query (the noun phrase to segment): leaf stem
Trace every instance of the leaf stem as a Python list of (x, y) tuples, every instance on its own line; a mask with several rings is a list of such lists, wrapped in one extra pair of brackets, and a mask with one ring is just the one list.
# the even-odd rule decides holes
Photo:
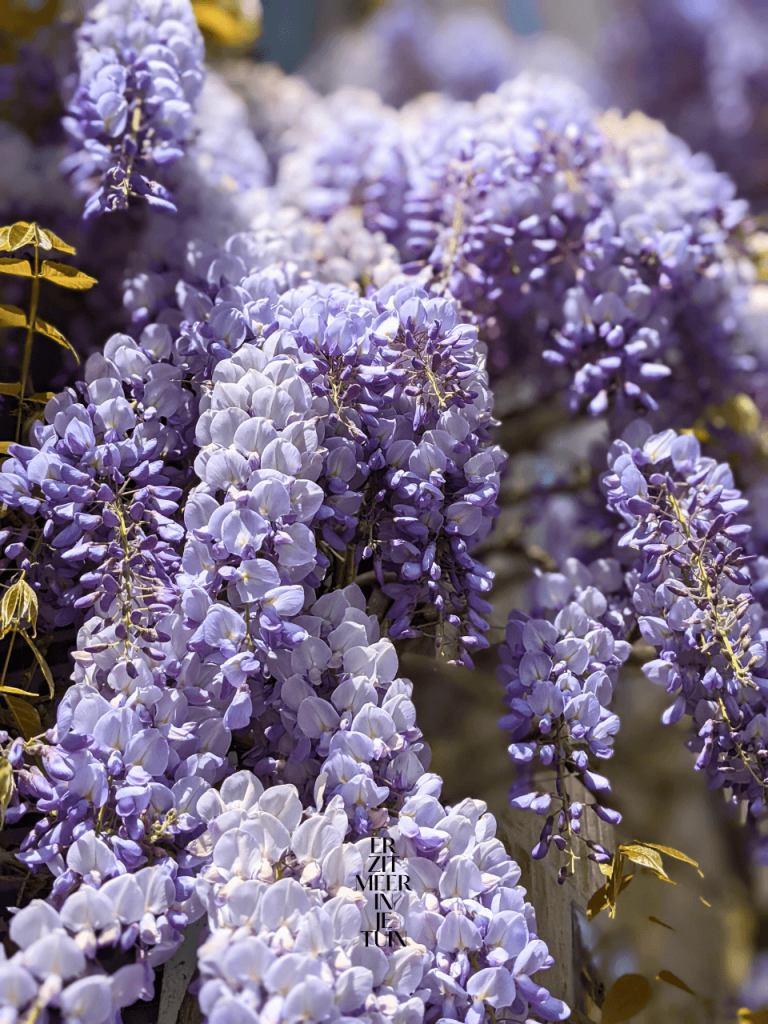
[(39, 298), (40, 285), (39, 262), (39, 247), (37, 237), (37, 232), (35, 229), (34, 250), (34, 271), (30, 304), (30, 312), (23, 356), (18, 403), (17, 423), (15, 441), (19, 443), (21, 436), (24, 402), (31, 360), (34, 337), (34, 328)]

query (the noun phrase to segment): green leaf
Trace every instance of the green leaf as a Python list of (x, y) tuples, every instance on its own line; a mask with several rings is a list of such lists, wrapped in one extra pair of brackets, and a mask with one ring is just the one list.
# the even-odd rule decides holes
[(688, 985), (670, 971), (663, 970), (656, 976), (656, 980), (660, 980), (668, 984), (676, 987), (684, 991), (693, 996), (697, 995)]
[(33, 652), (40, 667), (49, 689), (49, 695), (52, 699), (54, 695), (54, 683), (50, 669), (45, 659), (34, 643), (28, 635), (25, 630), (18, 630), (19, 633), (27, 643)]
[(12, 274), (17, 276), (30, 277), (34, 276), (29, 262), (26, 258), (8, 257), (0, 257), (0, 273)]
[(606, 994), (602, 1009), (602, 1024), (619, 1024), (630, 1019), (645, 1008), (653, 997), (653, 991), (647, 979), (641, 975), (635, 974), (626, 974), (616, 980)]
[(49, 229), (44, 229), (40, 228), (39, 231), (41, 238), (41, 242), (43, 237), (51, 244), (45, 248), (53, 248), (73, 255), (76, 254), (76, 249), (57, 236)]
[(674, 931), (674, 928), (673, 928), (656, 917), (652, 915), (648, 916), (648, 920), (661, 926), (666, 929)]
[(87, 290), (97, 283), (95, 279), (71, 266), (57, 262), (44, 260), (41, 267), (41, 276), (63, 287), (76, 290)]
[(13, 327), (27, 327), (27, 316), (24, 311), (18, 307), (10, 305), (4, 305), (0, 304), (0, 326)]
[(697, 862), (685, 854), (673, 848), (653, 843), (640, 843), (640, 845), (646, 846), (659, 851), (673, 858), (686, 863), (694, 867), (703, 879), (704, 873), (700, 870), (698, 862)]
[(4, 824), (5, 814), (13, 795), (14, 784), (12, 766), (6, 757), (0, 758), (0, 830)]
[(4, 697), (12, 713), (17, 726), (24, 738), (28, 740), (44, 732), (38, 711), (32, 705), (16, 696), (11, 696), (6, 693)]
[(35, 319), (34, 328), (37, 332), (43, 334), (56, 342), (56, 343), (70, 351), (75, 357), (78, 363), (80, 362), (79, 355), (69, 341), (53, 325), (39, 319)]

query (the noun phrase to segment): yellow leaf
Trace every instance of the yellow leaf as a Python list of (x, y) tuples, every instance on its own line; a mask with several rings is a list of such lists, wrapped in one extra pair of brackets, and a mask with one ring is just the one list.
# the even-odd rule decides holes
[(52, 392), (44, 392), (40, 393), (36, 393), (26, 396), (25, 400), (29, 402), (35, 402), (41, 404), (47, 404), (56, 394)]
[(46, 322), (39, 319), (35, 319), (34, 327), (35, 331), (41, 333), (55, 341), (56, 343), (70, 351), (75, 357), (78, 363), (80, 362), (78, 354), (72, 345), (58, 329)]
[(745, 1007), (738, 1010), (738, 1018), (739, 1024), (768, 1024), (768, 1008), (764, 1008), (756, 1011), (751, 1011)]
[[(587, 916), (590, 921), (599, 913), (607, 907), (612, 906), (608, 898), (608, 887), (609, 883), (607, 883), (596, 891), (590, 899), (587, 905)], [(628, 886), (635, 875), (631, 874), (622, 877), (619, 893), (623, 891)]]
[(14, 251), (34, 241), (36, 236), (36, 225), (21, 221), (14, 224), (9, 229), (7, 246), (1, 247)]
[(45, 232), (41, 230), (37, 224), (34, 224), (35, 232), (35, 243), (45, 250), (50, 250), (52, 247), (51, 241)]
[(29, 624), (35, 636), (38, 611), (38, 600), (35, 592), (24, 579), (20, 578), (7, 588), (0, 603), (0, 636), (4, 636), (9, 630), (24, 627)]
[(641, 975), (635, 974), (627, 974), (617, 979), (606, 994), (602, 1009), (602, 1024), (619, 1024), (630, 1019), (645, 1008), (652, 999), (653, 991), (647, 979)]
[(78, 290), (87, 290), (97, 283), (95, 279), (71, 266), (57, 262), (45, 260), (42, 264), (41, 271), (41, 276), (63, 287)]
[(9, 441), (0, 442), (0, 455), (7, 455), (10, 447), (15, 442)]
[(679, 433), (690, 434), (696, 437), (700, 442), (705, 443), (710, 440), (710, 433), (703, 427), (698, 425), (692, 428), (681, 428)]
[(622, 879), (624, 863), (624, 858), (619, 850), (613, 858), (612, 866), (613, 870), (611, 876), (606, 884), (606, 898), (608, 902), (609, 911), (609, 915), (612, 919), (615, 915), (616, 902), (621, 891), (622, 887)]
[(18, 697), (5, 694), (4, 697), (12, 713), (18, 729), (27, 740), (39, 735), (44, 731), (42, 725), (40, 717), (35, 707)]
[(4, 826), (5, 814), (13, 795), (14, 784), (12, 766), (6, 757), (0, 758), (0, 830)]
[(13, 397), (18, 397), (20, 393), (21, 389), (20, 383), (13, 384), (7, 383), (0, 383), (0, 395), (5, 395)]
[(655, 978), (676, 987), (684, 991), (693, 996), (697, 995), (688, 985), (670, 971), (662, 970)]
[(220, 4), (201, 0), (194, 0), (193, 8), (199, 27), (204, 31), (209, 33), (223, 46), (234, 48), (245, 48), (251, 45), (258, 37), (262, 25), (258, 16), (250, 15), (238, 10), (234, 13), (224, 10)]
[(76, 249), (54, 234), (51, 230), (47, 229), (38, 229), (41, 237), (45, 237), (50, 244), (49, 247), (74, 255), (76, 253)]
[(612, 865), (610, 864), (599, 863), (598, 866), (599, 869), (602, 874), (607, 877), (611, 877), (612, 873)]
[(703, 879), (704, 873), (700, 870), (698, 862), (676, 849), (653, 843), (640, 842), (639, 845), (647, 846), (671, 857), (686, 863), (694, 867)]
[(0, 257), (0, 273), (12, 274), (17, 276), (32, 277), (32, 270), (29, 262), (26, 258), (8, 257)]
[(668, 877), (664, 869), (662, 859), (658, 852), (640, 844), (635, 844), (631, 845), (623, 845), (619, 847), (619, 852), (625, 857), (635, 863), (654, 871), (658, 875), (664, 878)]
[(749, 435), (755, 432), (760, 425), (761, 419), (760, 411), (751, 397), (746, 394), (741, 393), (732, 397), (718, 407), (716, 415), (723, 420), (725, 425), (730, 427), (740, 434)]
[(661, 926), (669, 930), (675, 931), (673, 928), (659, 919), (652, 915), (648, 916), (648, 920)]
[(9, 305), (0, 305), (0, 326), (15, 327), (27, 327), (27, 317), (23, 310), (18, 307)]
[(51, 672), (49, 667), (43, 656), (24, 629), (18, 631), (27, 643), (33, 652), (40, 667), (49, 689), (49, 695), (52, 699), (54, 695), (54, 684)]

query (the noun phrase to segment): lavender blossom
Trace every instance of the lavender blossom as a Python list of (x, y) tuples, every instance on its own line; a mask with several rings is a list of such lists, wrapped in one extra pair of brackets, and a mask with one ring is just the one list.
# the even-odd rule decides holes
[[(610, 707), (620, 668), (630, 654), (630, 644), (625, 640), (632, 624), (620, 563), (610, 559), (599, 560), (589, 567), (569, 558), (560, 573), (539, 574), (536, 584), (534, 618), (513, 610), (507, 627), (506, 642), (500, 649), (499, 679), (505, 687), (505, 703), (510, 711), (498, 723), (512, 735), (509, 752), (518, 774), (510, 789), (511, 805), (518, 809), (529, 809), (546, 818), (539, 842), (532, 852), (536, 860), (545, 856), (553, 844), (574, 859), (584, 805), (569, 792), (568, 779), (578, 778), (597, 798), (588, 806), (600, 817), (617, 824), (621, 815), (602, 806), (600, 797), (611, 792), (608, 779), (594, 770), (593, 759), (610, 759), (620, 720)], [(569, 872), (567, 865), (561, 871), (559, 881), (563, 881)]]
[(669, 430), (654, 436), (646, 424), (638, 424), (612, 446), (608, 459), (609, 469), (602, 482), (609, 505), (629, 527), (618, 542), (622, 549), (638, 552), (635, 568), (627, 579), (643, 640), (656, 650), (656, 657), (643, 667), (644, 675), (675, 698), (662, 717), (667, 724), (689, 716), (693, 730), (686, 745), (697, 755), (695, 769), (705, 771), (711, 788), (725, 788), (733, 805), (744, 805), (751, 825), (758, 826), (764, 816), (768, 767), (765, 757), (766, 714), (765, 641), (761, 610), (753, 595), (745, 545), (751, 528), (738, 520), (747, 503), (735, 487), (730, 467), (702, 456), (696, 438)]
[(384, 106), (373, 93), (348, 89), (309, 105), (298, 124), (285, 136), (287, 151), (280, 161), (277, 184), (282, 201), (298, 205), (312, 217), (325, 220), (341, 209), (351, 206), (361, 206), (366, 227), (372, 231), (383, 231), (387, 238), (397, 244), (401, 240), (404, 226), (404, 201), (408, 178), (407, 154), (400, 134), (396, 112)]
[[(654, 411), (662, 397), (669, 417), (698, 415), (704, 400), (721, 401), (722, 386), (755, 364), (740, 357), (737, 344), (740, 271), (727, 248), (745, 211), (731, 182), (658, 125), (641, 119), (598, 118), (581, 91), (560, 80), (522, 76), (470, 107), (450, 109), (442, 122), (436, 118), (419, 146), (424, 158), (414, 164), (407, 204), (410, 255), (431, 268), (434, 286), (452, 294), (469, 311), (489, 343), (491, 374), (498, 375), (541, 355), (552, 369), (546, 391), (565, 385), (572, 411), (586, 405), (593, 416), (614, 409), (620, 417), (638, 405)], [(682, 361), (697, 367), (695, 378), (662, 383)]]
[[(164, 962), (178, 946), (180, 915), (170, 910), (176, 898), (172, 875), (163, 866), (147, 867), (137, 873), (98, 877), (96, 862), (103, 871), (108, 861), (107, 848), (97, 840), (89, 846), (84, 842), (74, 858), (84, 871), (89, 867), (96, 881), (68, 897), (58, 909), (37, 898), (14, 915), (9, 928), (10, 939), (20, 949), (10, 959), (0, 956), (0, 1004), (5, 1022), (47, 1019), (50, 1012), (57, 1013), (64, 1024), (120, 1024), (120, 1010), (139, 999), (151, 999), (153, 992), (153, 966)], [(139, 957), (134, 957), (132, 949), (139, 935)], [(106, 971), (100, 958), (109, 958), (111, 968)]]
[[(203, 484), (187, 505), (187, 523), (192, 532), (184, 557), (185, 580), (218, 593), (224, 580), (239, 581), (237, 563), (264, 553), (279, 572), (279, 585), (318, 587), (333, 560), (336, 585), (352, 582), (360, 565), (370, 564), (373, 578), (389, 601), (390, 636), (408, 637), (428, 628), (439, 638), (451, 639), (460, 658), (472, 647), (483, 646), (490, 574), (467, 553), (471, 543), (485, 536), (495, 514), (501, 451), (489, 445), (490, 403), (473, 329), (460, 324), (451, 304), (409, 287), (391, 286), (364, 301), (343, 290), (310, 286), (277, 296), (267, 275), (254, 275), (216, 307), (208, 322), (195, 331), (189, 341), (224, 356), (233, 348), (239, 350), (213, 370), (211, 395), (204, 401), (196, 435), (203, 449), (194, 466)], [(231, 514), (232, 542), (224, 537), (225, 518)], [(241, 603), (261, 599), (239, 587)], [(244, 344), (249, 335), (264, 336), (258, 344)], [(237, 601), (233, 587), (226, 600)]]
[(104, 0), (90, 11), (77, 35), (79, 79), (64, 125), (78, 148), (64, 164), (80, 192), (89, 197), (85, 207), (85, 217), (128, 207), (130, 198), (142, 197), (151, 206), (173, 211), (175, 207), (169, 191), (153, 177), (161, 169), (180, 158), (188, 142), (193, 109), (203, 83), (203, 42), (188, 0), (162, 0), (157, 4), (144, 0)]
[(504, 1009), (507, 1020), (524, 1021), (530, 1013), (544, 1020), (564, 1020), (571, 1011), (529, 976), (552, 963), (545, 944), (537, 938), (533, 910), (517, 885), (521, 872), (494, 837), (495, 823), (482, 802), (466, 800), (453, 809), (439, 804), (440, 781), (431, 775), (381, 834), (394, 850), (391, 876), (406, 880), (392, 918), (404, 942), (390, 947), (378, 930), (373, 895), (365, 868), (371, 849), (370, 839), (346, 843), (347, 820), (340, 795), (328, 799), (320, 783), (315, 790), (314, 806), (304, 809), (293, 786), (263, 789), (254, 777), (242, 771), (225, 782), (216, 801), (205, 802), (210, 827), (198, 843), (212, 854), (211, 864), (201, 872), (197, 891), (207, 905), (210, 936), (199, 951), (201, 1009), (211, 1024), (230, 1019), (254, 1024), (263, 1012), (279, 1012), (289, 1020), (299, 1013), (305, 1021), (331, 1021), (385, 1011), (418, 1020), (440, 1014), (444, 1020), (485, 1021), (491, 1009)]

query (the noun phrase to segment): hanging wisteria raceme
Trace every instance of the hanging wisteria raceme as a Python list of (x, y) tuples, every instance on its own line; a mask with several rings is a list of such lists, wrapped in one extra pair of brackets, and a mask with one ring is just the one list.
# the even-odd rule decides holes
[[(630, 644), (625, 640), (633, 625), (632, 608), (628, 604), (621, 567), (615, 559), (602, 559), (587, 567), (575, 559), (567, 559), (560, 573), (539, 574), (534, 591), (533, 619), (521, 611), (512, 611), (500, 652), (499, 678), (505, 688), (505, 703), (509, 710), (499, 723), (513, 738), (508, 750), (517, 771), (510, 789), (511, 806), (547, 817), (538, 843), (532, 852), (535, 859), (544, 858), (552, 845), (572, 858), (561, 870), (559, 880), (564, 881), (572, 867), (582, 827), (583, 801), (569, 792), (569, 779), (578, 779), (596, 798), (588, 806), (602, 819), (617, 825), (622, 817), (599, 802), (611, 789), (607, 778), (595, 770), (594, 759), (604, 760), (612, 757), (614, 737), (619, 730), (619, 719), (610, 707), (620, 668), (630, 655)], [(586, 838), (590, 859), (605, 861), (610, 858), (605, 850)]]
[(392, 946), (382, 929), (370, 866), (371, 841), (346, 842), (347, 820), (340, 795), (328, 799), (321, 782), (315, 789), (314, 806), (304, 807), (292, 785), (264, 790), (257, 779), (244, 770), (229, 778), (218, 793), (199, 802), (210, 823), (203, 840), (213, 859), (201, 873), (196, 889), (207, 906), (210, 936), (197, 953), (201, 976), (200, 1005), (208, 1024), (255, 1024), (266, 1015), (315, 1022), (378, 1016), (415, 1021), (437, 1018), (480, 1023), (499, 1010), (511, 1021), (567, 1019), (571, 1011), (530, 976), (553, 964), (545, 943), (537, 938), (534, 912), (517, 883), (521, 872), (495, 837), (495, 821), (482, 802), (469, 799), (450, 809), (439, 803), (440, 780), (431, 775), (379, 834), (388, 855), (388, 878), (396, 880), (396, 910), (385, 917), (401, 939)]
[[(84, 2), (85, 20), (73, 36), (77, 72), (61, 81), (66, 58), (0, 77), (0, 173), (12, 218), (79, 219), (73, 240), (103, 267), (103, 290), (88, 308), (62, 301), (62, 328), (84, 321), (83, 380), (57, 395), (35, 350), (41, 380), (0, 381), (9, 408), (20, 397), (18, 443), (0, 442), (1, 825), (7, 909), (0, 924), (0, 1024), (122, 1024), (127, 1007), (152, 998), (160, 965), (165, 1002), (188, 942), (198, 946), (190, 991), (206, 1023), (526, 1024), (569, 1018), (562, 977), (544, 987), (534, 976), (555, 964), (485, 802), (446, 803), (414, 705), (420, 682), (401, 677), (401, 659), (432, 651), (465, 668), (488, 643), (493, 570), (522, 558), (560, 571), (536, 571), (527, 612), (512, 611), (499, 655), (513, 770), (511, 804), (543, 819), (530, 870), (555, 847), (564, 884), (581, 855), (620, 875), (622, 860), (592, 838), (601, 821), (619, 824), (604, 769), (619, 729), (615, 695), (631, 652), (674, 700), (663, 721), (687, 718), (696, 765), (749, 821), (753, 857), (768, 862), (768, 662), (760, 601), (768, 605), (764, 533), (743, 523), (744, 501), (728, 466), (703, 456), (691, 429), (733, 457), (740, 486), (762, 494), (767, 361), (761, 336), (760, 239), (730, 180), (655, 121), (597, 112), (583, 90), (560, 78), (527, 76), (499, 85), (530, 46), (492, 29), (491, 15), (393, 2), (371, 19), (388, 32), (364, 72), (389, 79), (384, 98), (352, 84), (328, 96), (247, 58), (206, 68), (195, 8), (209, 31), (243, 11), (182, 0)], [(741, 27), (707, 42), (720, 119), (750, 106), (742, 77), (727, 75)], [(4, 278), (0, 322), (8, 361), (42, 329), (16, 305), (28, 282)], [(556, 549), (527, 543), (542, 495), (582, 504), (583, 522), (563, 516)], [(496, 444), (489, 366), (514, 458), (505, 486), (513, 505), (494, 541), (505, 455)], [(68, 104), (66, 178), (56, 182), (45, 162), (60, 164), (53, 85)], [(6, 230), (1, 270), (24, 278)], [(599, 490), (585, 482), (616, 436)], [(552, 468), (573, 439), (573, 481)], [(378, 854), (393, 902), (381, 914)], [(27, 130), (17, 112), (45, 103)], [(429, 85), (442, 91), (391, 108)]]
[[(657, 407), (660, 396), (668, 397), (663, 412), (671, 418), (696, 415), (706, 400), (720, 400), (722, 386), (755, 363), (739, 356), (737, 344), (740, 269), (726, 248), (746, 208), (734, 198), (734, 186), (701, 155), (695, 157), (660, 125), (640, 118), (598, 117), (582, 92), (564, 80), (522, 76), (467, 108), (450, 108), (443, 124), (436, 118), (420, 145), (421, 158), (413, 167), (407, 204), (409, 240), (406, 255), (431, 267), (433, 285), (458, 298), (480, 326), (490, 348), (490, 373), (495, 376), (521, 365), (530, 348), (552, 368), (539, 390), (566, 385), (572, 411), (586, 406), (591, 414)], [(684, 358), (697, 372), (674, 378), (667, 396), (660, 384)]]
[(0, 963), (0, 997), (5, 1021), (48, 1020), (52, 1011), (59, 1014), (62, 1021), (112, 1024), (121, 1020), (120, 1010), (139, 998), (152, 998), (152, 973), (146, 964), (127, 962), (105, 973), (98, 961), (99, 953), (116, 950), (119, 964), (123, 940), (141, 929), (148, 935), (163, 919), (163, 914), (173, 897), (173, 883), (161, 868), (147, 868), (133, 876), (126, 875), (107, 881), (100, 889), (88, 888), (70, 896), (58, 911), (48, 903), (38, 899), (32, 901), (13, 917), (9, 930), (11, 939), (20, 950)]
[[(185, 516), (191, 535), (184, 554), (185, 585), (198, 585), (215, 597), (228, 579), (228, 615), (262, 598), (264, 584), (318, 587), (332, 562), (334, 585), (342, 586), (367, 572), (388, 600), (389, 636), (404, 638), (426, 632), (455, 649), (455, 656), (466, 661), (472, 648), (484, 645), (486, 602), (481, 595), (490, 588), (491, 576), (469, 553), (470, 545), (488, 534), (495, 512), (502, 452), (488, 443), (492, 408), (474, 328), (461, 324), (450, 302), (394, 282), (365, 301), (343, 289), (308, 285), (278, 297), (266, 274), (246, 278), (239, 289), (231, 289), (190, 341), (224, 357), (249, 335), (265, 336), (259, 345), (246, 345), (214, 368), (211, 391), (202, 404), (197, 436), (202, 449), (194, 467), (203, 484), (188, 500)], [(270, 573), (250, 584), (240, 568), (263, 550), (274, 568), (256, 562), (247, 571)], [(236, 631), (244, 644), (248, 633), (242, 615)], [(204, 614), (221, 614), (214, 603)]]
[(404, 198), (408, 183), (407, 153), (400, 131), (396, 112), (382, 104), (374, 93), (348, 89), (309, 104), (298, 123), (284, 136), (283, 145), (288, 150), (280, 161), (277, 187), (283, 201), (298, 205), (312, 217), (325, 220), (344, 207), (361, 206), (366, 227), (372, 231), (383, 231), (389, 240), (399, 243), (403, 240), (404, 218)]
[(88, 360), (80, 401), (72, 388), (51, 400), (46, 408), (47, 424), (36, 422), (28, 446), (15, 445), (0, 470), (0, 497), (9, 508), (17, 510), (17, 525), (5, 527), (0, 534), (7, 569), (14, 569), (39, 594), (41, 619), (47, 625), (63, 626), (82, 617), (82, 610), (120, 589), (123, 568), (128, 565), (146, 593), (154, 592), (159, 601), (178, 561), (183, 530), (175, 521), (183, 476), (175, 466), (194, 415), (192, 392), (183, 388), (179, 373), (170, 363), (171, 334), (163, 324), (146, 326), (139, 343), (124, 335), (113, 335), (104, 351)]
[(85, 217), (128, 207), (131, 198), (138, 197), (151, 206), (174, 211), (173, 197), (156, 176), (182, 155), (189, 140), (193, 109), (203, 83), (203, 41), (188, 0), (103, 0), (92, 8), (77, 33), (78, 80), (64, 125), (77, 147), (63, 166), (86, 197)]
[(307, 634), (304, 642), (292, 651), (277, 651), (270, 659), (271, 680), (256, 690), (249, 743), (253, 744), (244, 759), (262, 780), (294, 784), (306, 805), (312, 804), (314, 788), (321, 779), (327, 797), (340, 797), (354, 837), (372, 835), (387, 823), (389, 811), (398, 810), (423, 782), (430, 755), (415, 721), (411, 682), (397, 677), (398, 659), (391, 641), (381, 637), (378, 619), (367, 611), (365, 598), (359, 587), (352, 585), (321, 596), (296, 622)]
[[(338, 287), (313, 284), (279, 295), (288, 284), (284, 267), (251, 274), (233, 288), (225, 275), (244, 274), (244, 257), (257, 242), (242, 236), (216, 257), (208, 293), (179, 284), (178, 338), (162, 321), (143, 328), (139, 342), (117, 335), (87, 364), (82, 404), (73, 391), (51, 400), (32, 447), (14, 446), (1, 475), (9, 501), (78, 574), (78, 597), (65, 606), (68, 613), (93, 608), (79, 635), (74, 682), (59, 706), (55, 730), (35, 741), (14, 744), (7, 756), (17, 772), (12, 818), (31, 810), (41, 813), (18, 856), (35, 871), (45, 866), (55, 877), (51, 899), (55, 904), (153, 863), (173, 885), (173, 898), (157, 912), (163, 920), (148, 931), (132, 928), (118, 939), (127, 963), (158, 963), (173, 953), (194, 910), (190, 885), (200, 859), (185, 851), (202, 827), (196, 801), (226, 770), (232, 730), (252, 726), (252, 762), (271, 781), (295, 777), (306, 799), (322, 770), (357, 835), (370, 835), (409, 794), (424, 772), (427, 753), (415, 724), (409, 683), (395, 679), (397, 658), (357, 587), (329, 593), (301, 617), (308, 596), (320, 588), (331, 558), (337, 563), (327, 582), (339, 585), (365, 562), (398, 613), (390, 627), (414, 634), (413, 619), (428, 603), (464, 651), (481, 642), (489, 576), (467, 553), (467, 544), (487, 533), (495, 510), (500, 453), (487, 442), (491, 408), (473, 328), (460, 325), (450, 305), (411, 287), (392, 286), (369, 301)], [(185, 530), (177, 521), (179, 484), (187, 479), (192, 422), (203, 447), (194, 464), (202, 483), (186, 503)], [(10, 551), (25, 574), (47, 561), (17, 540)], [(65, 589), (37, 587), (43, 604), (56, 605)], [(364, 485), (373, 472), (380, 476), (375, 493)], [(60, 514), (67, 496), (73, 504), (69, 518)], [(176, 575), (182, 540), (182, 576)]]
[[(236, 345), (246, 337), (246, 324), (267, 326), (277, 323), (276, 295), (307, 279), (314, 270), (333, 280), (357, 275), (385, 280), (395, 272), (392, 248), (367, 232), (356, 217), (340, 213), (328, 226), (313, 225), (288, 208), (282, 217), (265, 212), (259, 231), (234, 236), (220, 249), (212, 241), (179, 246), (174, 270), (129, 276), (125, 288), (126, 307), (139, 328), (138, 340), (121, 333), (111, 336), (102, 355), (94, 355), (86, 365), (85, 382), (56, 397), (46, 409), (47, 424), (36, 423), (28, 446), (15, 446), (0, 469), (0, 497), (16, 514), (0, 531), (4, 569), (22, 574), (39, 596), (42, 623), (60, 626), (82, 619), (82, 611), (97, 599), (100, 584), (119, 577), (110, 545), (118, 541), (118, 516), (123, 515), (130, 543), (149, 565), (145, 575), (166, 579), (175, 559), (167, 544), (180, 542), (179, 488), (189, 483), (202, 382), (213, 351), (236, 323)], [(271, 266), (260, 283), (256, 301), (248, 305), (246, 320), (226, 289)], [(485, 439), (489, 414), (477, 421)], [(155, 534), (160, 546), (152, 549), (148, 534)], [(482, 401), (491, 401), (486, 386), (481, 387)]]
[(635, 566), (626, 579), (643, 639), (658, 655), (642, 668), (645, 675), (675, 698), (662, 717), (667, 724), (689, 716), (693, 730), (686, 744), (696, 755), (696, 769), (706, 772), (710, 787), (728, 790), (732, 804), (744, 806), (751, 825), (758, 826), (764, 816), (768, 779), (765, 740), (768, 730), (765, 630), (761, 627), (763, 610), (753, 597), (746, 545), (751, 528), (739, 519), (747, 504), (735, 487), (731, 468), (703, 456), (694, 436), (667, 431), (653, 435), (648, 424), (637, 423), (609, 450), (609, 471), (602, 481), (609, 505), (629, 527), (617, 543), (628, 552), (639, 552)]
[(186, 648), (190, 630), (185, 631), (167, 585), (164, 597), (145, 592), (142, 560), (134, 555), (113, 570), (117, 575), (114, 585), (105, 587), (94, 614), (79, 632), (73, 682), (58, 707), (55, 729), (26, 742), (18, 738), (4, 753), (15, 772), (15, 794), (6, 820), (18, 821), (29, 811), (37, 816), (16, 857), (35, 872), (48, 871), (54, 880), (47, 902), (36, 900), (12, 920), (11, 933), (21, 950), (0, 973), (0, 998), (36, 1014), (49, 1006), (59, 1008), (63, 1021), (119, 1021), (119, 1008), (153, 995), (153, 969), (173, 955), (182, 940), (184, 927), (202, 913), (193, 889), (193, 867), (183, 859), (187, 844), (205, 828), (196, 810), (197, 799), (226, 772), (230, 735), (222, 720), (223, 712), (209, 686), (212, 676)]

